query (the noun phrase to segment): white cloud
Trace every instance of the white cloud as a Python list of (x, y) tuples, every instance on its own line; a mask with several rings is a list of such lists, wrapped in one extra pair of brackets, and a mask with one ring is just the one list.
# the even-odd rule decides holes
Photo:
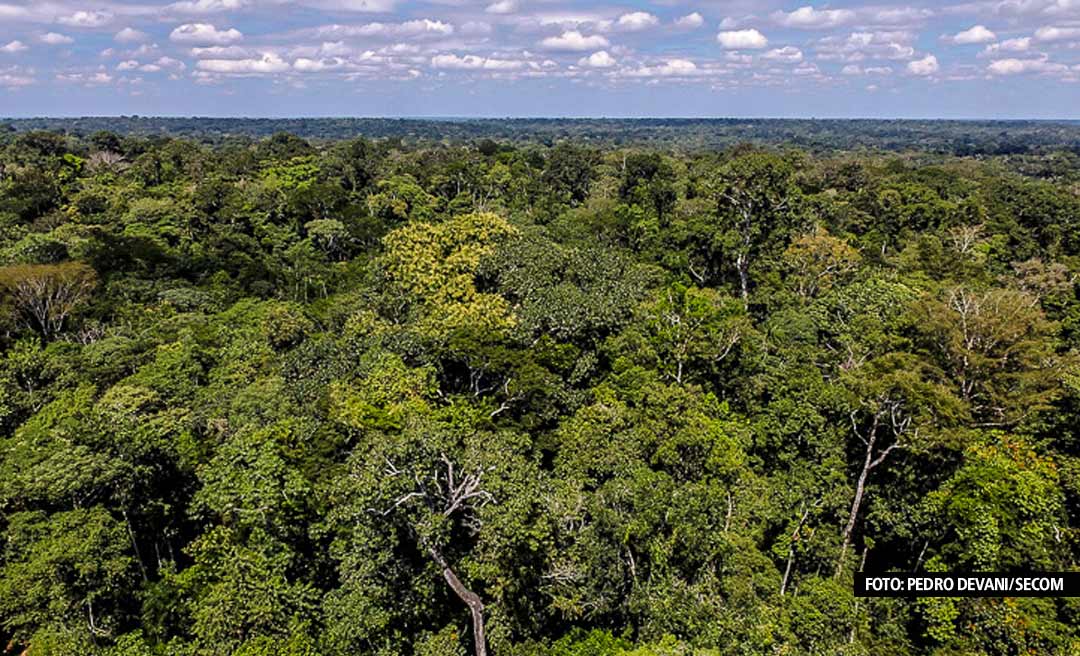
[(101, 71), (96, 73), (59, 73), (55, 76), (58, 81), (62, 82), (80, 84), (88, 86), (97, 86), (111, 83), (114, 79), (110, 74)]
[(238, 41), (243, 38), (243, 34), (234, 28), (219, 31), (214, 25), (199, 23), (182, 25), (173, 30), (170, 35), (170, 40), (178, 43), (212, 45), (224, 45)]
[(346, 11), (370, 13), (384, 13), (392, 11), (397, 4), (397, 0), (299, 0), (297, 4), (330, 11)]
[(500, 0), (487, 6), (485, 10), (487, 13), (496, 14), (511, 14), (518, 10), (518, 4), (517, 0)]
[(912, 7), (894, 7), (887, 6), (868, 8), (864, 11), (860, 12), (859, 19), (861, 23), (880, 25), (911, 25), (921, 23), (935, 14), (932, 10)]
[(175, 2), (166, 8), (178, 13), (189, 14), (207, 14), (238, 10), (243, 8), (249, 3), (245, 0), (183, 0), (185, 1)]
[(261, 57), (248, 59), (208, 59), (199, 61), (196, 66), (200, 70), (213, 73), (245, 75), (243, 74), (251, 74), (283, 73), (291, 70), (291, 65), (275, 53), (263, 53)]
[(695, 63), (689, 60), (683, 59), (672, 59), (655, 66), (643, 66), (639, 68), (623, 72), (622, 74), (632, 77), (684, 77), (696, 75), (700, 73), (700, 71)]
[(946, 38), (949, 42), (960, 45), (977, 44), (987, 43), (997, 39), (996, 34), (982, 25), (976, 25), (968, 29)]
[(338, 57), (313, 59), (309, 58), (298, 58), (293, 63), (293, 68), (298, 71), (305, 72), (321, 72), (331, 70), (339, 69), (347, 65), (347, 61)]
[(764, 59), (789, 63), (797, 63), (802, 61), (804, 57), (803, 53), (799, 48), (792, 46), (785, 46), (785, 47), (771, 50), (762, 55)]
[(113, 18), (113, 14), (106, 11), (78, 11), (73, 14), (58, 18), (57, 22), (71, 27), (92, 28), (100, 27), (111, 22)]
[(694, 12), (678, 18), (674, 22), (675, 26), (685, 29), (695, 29), (701, 27), (704, 23), (704, 18), (699, 12)]
[(22, 71), (16, 67), (5, 69), (0, 69), (0, 88), (15, 89), (32, 85), (35, 83), (34, 78)]
[(460, 26), (460, 33), (464, 35), (483, 35), (490, 34), (493, 30), (492, 26), (488, 23), (481, 21), (468, 21)]
[(609, 68), (615, 66), (617, 62), (607, 51), (601, 50), (579, 60), (578, 65), (591, 68)]
[(645, 12), (640, 11), (624, 14), (618, 17), (615, 24), (619, 29), (627, 31), (635, 31), (647, 29), (655, 26), (659, 23), (659, 19), (655, 15)]
[(908, 72), (913, 75), (922, 76), (929, 76), (938, 72), (939, 68), (939, 64), (937, 58), (933, 54), (929, 54), (922, 58), (909, 62), (906, 67)]
[(125, 27), (114, 35), (114, 40), (119, 43), (135, 43), (144, 41), (148, 39), (148, 35), (145, 33), (130, 27)]
[(1036, 59), (1022, 59), (1011, 58), (992, 61), (987, 70), (994, 75), (1014, 75), (1028, 73), (1048, 73), (1063, 72), (1069, 70), (1067, 66), (1050, 62), (1046, 58)]
[(855, 12), (847, 9), (831, 9), (819, 10), (809, 6), (805, 6), (788, 13), (777, 11), (772, 14), (773, 20), (783, 26), (798, 29), (819, 29), (830, 28), (851, 23), (857, 18)]
[(65, 35), (53, 32), (49, 32), (39, 37), (40, 42), (50, 45), (65, 45), (74, 43), (74, 39)]
[(1063, 40), (1067, 39), (1080, 38), (1080, 27), (1067, 27), (1047, 26), (1037, 29), (1034, 36), (1036, 40), (1046, 42)]
[(453, 25), (438, 20), (426, 19), (419, 19), (396, 24), (370, 23), (359, 28), (356, 34), (364, 36), (413, 36), (425, 34), (444, 35), (451, 35), (454, 31)]
[(892, 73), (893, 69), (887, 66), (869, 67), (863, 67), (857, 64), (848, 64), (841, 69), (841, 74), (850, 76), (867, 75), (888, 75)]
[(525, 65), (523, 61), (488, 58), (472, 55), (466, 55), (462, 57), (455, 54), (441, 54), (432, 57), (431, 64), (433, 68), (442, 69), (471, 70), (515, 70)]
[(382, 37), (389, 38), (428, 36), (447, 36), (455, 33), (454, 25), (442, 21), (424, 18), (398, 23), (392, 23), (374, 22), (361, 25), (328, 25), (316, 28), (311, 32), (318, 38)]
[(916, 53), (912, 44), (915, 38), (914, 33), (903, 31), (883, 31), (881, 32), (854, 32), (845, 37), (827, 37), (820, 40), (815, 48), (819, 58), (828, 61), (860, 62), (869, 59), (909, 59)]
[(767, 47), (769, 41), (762, 33), (755, 29), (745, 29), (747, 30), (725, 31), (719, 32), (717, 36), (717, 40), (724, 49), (759, 49)]
[(600, 35), (585, 36), (576, 30), (569, 30), (556, 37), (550, 37), (543, 39), (540, 43), (541, 47), (548, 50), (565, 51), (583, 51), (609, 47), (610, 43), (606, 38)]
[(244, 59), (255, 58), (262, 54), (252, 49), (234, 45), (232, 46), (221, 46), (199, 47), (191, 48), (190, 53), (192, 57), (210, 59)]
[(983, 57), (992, 56), (1000, 52), (1025, 52), (1030, 49), (1032, 42), (1032, 37), (1024, 37), (1011, 39), (997, 43), (988, 45), (979, 55)]
[(0, 52), (10, 54), (14, 54), (28, 50), (28, 46), (19, 40), (13, 40), (0, 48)]
[(156, 61), (155, 63), (158, 67), (163, 68), (179, 70), (183, 70), (186, 69), (186, 65), (181, 61), (167, 56), (163, 56)]
[(126, 71), (133, 70), (137, 69), (140, 65), (139, 61), (133, 60), (127, 60), (117, 64), (116, 69), (119, 71)]

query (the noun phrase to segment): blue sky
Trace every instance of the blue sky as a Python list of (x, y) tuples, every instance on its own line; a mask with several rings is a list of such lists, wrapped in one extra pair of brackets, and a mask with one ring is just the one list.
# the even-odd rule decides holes
[(423, 3), (388, 0), (180, 0), (175, 2), (68, 0), (21, 2), (0, 0), (0, 116), (71, 115), (353, 116), (695, 116), (1025, 118), (1080, 118), (1080, 0), (1004, 0), (886, 4), (667, 0), (594, 3), (553, 0), (431, 0)]

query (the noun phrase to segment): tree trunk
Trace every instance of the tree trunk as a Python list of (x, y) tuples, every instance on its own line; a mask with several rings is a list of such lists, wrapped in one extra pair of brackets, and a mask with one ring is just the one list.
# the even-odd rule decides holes
[(871, 430), (867, 440), (865, 459), (856, 487), (855, 494), (849, 515), (849, 519), (844, 531), (840, 553), (835, 574), (837, 578), (841, 576), (846, 555), (856, 523), (858, 514), (865, 491), (865, 486), (869, 473), (873, 466), (872, 456), (877, 434), (877, 421), (875, 417), (875, 425)]
[(737, 267), (740, 280), (740, 287), (741, 297), (744, 301), (744, 305), (748, 304), (749, 288), (748, 272), (749, 264), (749, 256), (744, 253), (740, 253), (737, 258)]
[(428, 551), (432, 558), (441, 569), (443, 577), (459, 598), (468, 606), (471, 613), (474, 634), (475, 656), (487, 656), (484, 628), (483, 611), (484, 607), (480, 598), (477, 594), (466, 588), (450, 567), (441, 553), (436, 547), (429, 545)]
[(811, 511), (811, 508), (806, 508), (801, 516), (799, 521), (795, 529), (792, 534), (789, 546), (788, 556), (779, 592), (780, 596), (784, 596), (789, 582), (795, 556), (795, 542), (803, 526), (807, 520)]

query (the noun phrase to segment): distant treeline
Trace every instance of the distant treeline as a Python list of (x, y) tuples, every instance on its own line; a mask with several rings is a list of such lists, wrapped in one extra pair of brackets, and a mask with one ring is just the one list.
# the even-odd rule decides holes
[(332, 140), (357, 137), (401, 139), (410, 142), (459, 142), (483, 139), (551, 144), (563, 140), (615, 146), (632, 145), (691, 150), (716, 149), (747, 142), (761, 145), (785, 144), (816, 152), (859, 149), (944, 153), (963, 156), (1028, 154), (1055, 151), (1080, 152), (1080, 121), (952, 121), (930, 120), (708, 119), (452, 119), (326, 118), (270, 119), (236, 118), (175, 118), (126, 116), (110, 117), (0, 119), (0, 132), (47, 130), (82, 136), (105, 130), (127, 135), (183, 136), (216, 143), (238, 137), (261, 138), (285, 131), (307, 139)]

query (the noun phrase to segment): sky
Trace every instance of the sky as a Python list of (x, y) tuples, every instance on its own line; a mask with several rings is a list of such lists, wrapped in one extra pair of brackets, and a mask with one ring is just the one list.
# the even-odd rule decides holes
[(177, 116), (603, 117), (1080, 118), (1080, 0), (913, 1), (895, 5), (842, 1), (821, 4), (767, 0), (578, 2), (569, 0), (424, 0), (179, 0), (174, 2), (71, 0), (0, 2), (0, 116), (166, 115)]

